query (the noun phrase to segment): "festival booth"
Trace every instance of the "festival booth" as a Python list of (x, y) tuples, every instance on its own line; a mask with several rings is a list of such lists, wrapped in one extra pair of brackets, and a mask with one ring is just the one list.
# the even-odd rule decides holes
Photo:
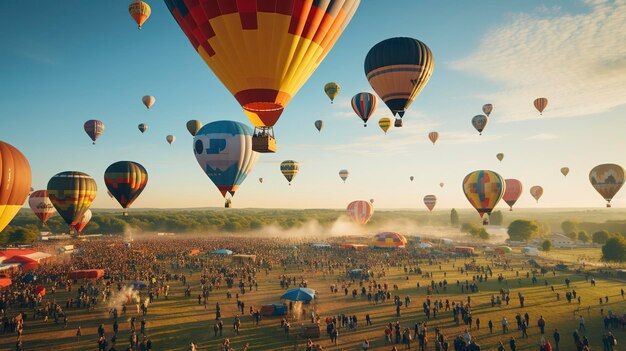
[(313, 243), (310, 245), (314, 248), (319, 248), (323, 249), (327, 248), (331, 248), (331, 245), (326, 243)]
[(262, 305), (260, 311), (259, 311), (262, 316), (283, 316), (287, 315), (287, 306), (284, 304), (270, 304), (268, 305)]
[(394, 249), (401, 248), (405, 248), (408, 242), (406, 238), (402, 234), (394, 232), (381, 232), (374, 235), (373, 240), (373, 246), (376, 248), (388, 248)]
[(104, 270), (98, 269), (91, 269), (87, 270), (79, 270), (71, 271), (69, 275), (70, 279), (76, 280), (85, 279), (94, 279), (96, 280), (104, 276)]
[(232, 262), (240, 264), (250, 264), (255, 263), (256, 259), (256, 255), (250, 255), (238, 254), (236, 255), (232, 255)]
[(463, 246), (455, 246), (454, 250), (457, 255), (466, 256), (470, 256), (474, 255), (474, 249), (473, 247)]

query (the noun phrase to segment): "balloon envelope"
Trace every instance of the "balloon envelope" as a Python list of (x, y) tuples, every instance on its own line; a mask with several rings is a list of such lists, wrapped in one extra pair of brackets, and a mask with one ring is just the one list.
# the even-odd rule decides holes
[(166, 136), (166, 140), (170, 145), (175, 142), (176, 139), (175, 136), (171, 135), (167, 135), (169, 136)]
[(339, 84), (335, 82), (329, 82), (331, 83), (327, 83), (324, 87), (324, 91), (331, 101), (331, 103), (333, 102), (335, 98), (338, 94), (340, 92), (341, 88)]
[(146, 95), (148, 96), (144, 96), (142, 99), (143, 104), (148, 108), (146, 109), (150, 109), (151, 107), (155, 102), (155, 98), (154, 96)]
[(607, 202), (607, 207), (611, 207), (610, 202), (623, 185), (625, 177), (625, 171), (620, 165), (614, 164), (602, 164), (595, 167), (590, 171), (589, 176), (590, 182), (594, 188)]
[(139, 29), (141, 29), (146, 20), (150, 17), (151, 11), (151, 7), (145, 2), (140, 0), (138, 1), (134, 1), (130, 3), (128, 9), (129, 13), (134, 20), (137, 24)]
[(491, 113), (493, 110), (493, 105), (491, 104), (485, 104), (484, 106), (483, 104), (482, 110), (485, 115), (489, 117)]
[(541, 97), (543, 98), (539, 98), (535, 99), (533, 103), (536, 109), (542, 114), (542, 113), (547, 106), (548, 104), (548, 100), (549, 99)]
[(487, 170), (479, 170), (468, 174), (463, 181), (463, 190), (466, 197), (472, 206), (477, 210), (481, 217), (484, 217), (484, 214), (490, 214), (502, 197), (505, 191), (506, 185), (504, 180), (498, 173)]
[(384, 131), (385, 135), (390, 128), (391, 124), (391, 119), (386, 117), (384, 117), (379, 119), (378, 123), (379, 127)]
[(71, 225), (77, 232), (78, 233), (82, 233), (83, 229), (85, 228), (92, 218), (92, 212), (89, 208), (81, 217), (77, 222)]
[(530, 189), (530, 193), (533, 197), (538, 202), (541, 197), (543, 194), (543, 188), (540, 186), (532, 186)]
[(65, 171), (57, 174), (50, 179), (47, 186), (48, 195), (50, 200), (59, 214), (67, 224), (71, 226), (79, 221), (92, 204), (96, 197), (97, 191), (97, 186), (95, 180), (89, 175), (85, 173), (74, 171)]
[(84, 123), (84, 129), (88, 136), (92, 139), (93, 143), (94, 144), (101, 134), (104, 132), (105, 128), (104, 123), (98, 120), (89, 120)]
[(15, 147), (7, 143), (0, 141), (0, 232), (6, 227), (19, 211), (29, 194), (31, 187), (31, 169), (28, 161), (24, 155)]
[(198, 120), (189, 120), (188, 122), (187, 120), (186, 127), (187, 129), (192, 136), (195, 136), (202, 127), (202, 122)]
[(144, 123), (142, 123), (138, 125), (138, 129), (140, 130), (142, 134), (146, 132), (148, 129), (148, 125)]
[(299, 171), (299, 164), (297, 161), (291, 160), (284, 160), (280, 165), (280, 170), (284, 177), (288, 180), (289, 184), (290, 184), (293, 179), (297, 174)]
[(511, 212), (513, 206), (522, 194), (523, 190), (523, 186), (520, 180), (514, 179), (506, 179), (505, 182), (506, 185), (504, 194), (502, 199), (509, 205)]
[(504, 155), (503, 153), (498, 153), (496, 156), (496, 157), (501, 163), (502, 159), (503, 161)]
[(562, 167), (560, 170), (561, 173), (565, 176), (567, 176), (570, 170), (568, 167)]
[(142, 192), (147, 184), (148, 180), (148, 174), (146, 170), (141, 164), (130, 161), (120, 161), (110, 165), (105, 171), (104, 176), (105, 184), (109, 192), (118, 202), (124, 209), (129, 208)]
[(29, 200), (29, 206), (34, 213), (38, 218), (41, 222), (44, 226), (48, 220), (56, 211), (53, 205), (48, 196), (47, 190), (38, 190), (30, 194)]
[(480, 134), (482, 134), (482, 132), (488, 123), (488, 117), (484, 115), (477, 115), (473, 117), (471, 122), (474, 127), (479, 133)]
[(423, 199), (423, 201), (426, 207), (432, 212), (436, 204), (437, 200), (436, 196), (434, 195), (426, 195)]
[(376, 109), (377, 105), (377, 99), (373, 94), (365, 92), (361, 92), (356, 94), (351, 101), (352, 108), (359, 118), (363, 121), (365, 126), (370, 117)]
[(317, 132), (321, 132), (321, 130), (322, 130), (324, 126), (324, 122), (321, 120), (317, 120), (314, 122), (315, 128), (319, 131)]
[(196, 135), (193, 141), (195, 156), (200, 166), (225, 198), (227, 193), (234, 194), (252, 170), (258, 158), (258, 153), (252, 150), (252, 130), (247, 126), (239, 122), (229, 121), (216, 121), (204, 125)]
[(345, 182), (349, 175), (349, 174), (348, 170), (344, 170), (346, 169), (342, 170), (339, 173), (340, 178)]
[(412, 181), (414, 180), (414, 176), (410, 176), (409, 178), (411, 182)]
[(394, 116), (398, 115), (402, 117), (413, 101), (420, 93), (429, 81), (434, 68), (434, 58), (428, 46), (419, 40), (405, 37), (396, 37), (381, 41), (370, 49), (365, 59), (364, 66), (365, 74), (370, 84), (377, 94), (389, 108)]
[(433, 145), (435, 144), (439, 137), (439, 133), (437, 132), (430, 132), (428, 135), (429, 140), (431, 141)]
[(371, 218), (374, 212), (374, 208), (371, 202), (360, 200), (354, 201), (348, 204), (347, 209), (347, 214), (355, 223), (360, 224), (366, 224)]

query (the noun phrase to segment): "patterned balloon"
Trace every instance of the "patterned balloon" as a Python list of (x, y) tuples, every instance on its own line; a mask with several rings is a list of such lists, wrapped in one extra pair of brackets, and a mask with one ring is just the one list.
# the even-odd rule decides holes
[(95, 145), (96, 141), (103, 132), (104, 132), (105, 128), (104, 123), (98, 120), (89, 120), (84, 123), (84, 129), (87, 134), (92, 140), (94, 145)]
[(340, 178), (345, 182), (349, 175), (349, 174), (348, 170), (343, 169), (345, 170), (340, 170), (339, 173)]
[(188, 122), (187, 120), (186, 127), (187, 129), (192, 136), (195, 136), (202, 127), (202, 122), (198, 120), (189, 120)]
[(331, 101), (331, 105), (338, 94), (340, 92), (341, 88), (339, 84), (335, 82), (329, 82), (331, 83), (327, 83), (324, 87), (324, 91)]
[(74, 171), (65, 171), (57, 174), (50, 179), (47, 186), (48, 195), (50, 200), (60, 215), (69, 226), (74, 225), (79, 221), (92, 204), (96, 197), (97, 191), (97, 186), (95, 180), (89, 175), (85, 173)]
[(503, 196), (503, 200), (510, 206), (510, 211), (512, 211), (512, 208), (521, 195), (523, 191), (523, 186), (520, 180), (514, 179), (505, 179), (506, 187), (505, 192)]
[(502, 159), (503, 161), (504, 155), (503, 153), (498, 153), (496, 156), (496, 157), (501, 163)]
[(530, 193), (536, 201), (538, 203), (539, 200), (543, 194), (544, 191), (542, 187), (540, 186), (532, 186), (530, 189)]
[(364, 127), (367, 127), (367, 122), (371, 115), (375, 112), (377, 105), (377, 99), (372, 93), (362, 92), (357, 94), (352, 98), (351, 103), (352, 107), (354, 111), (357, 115), (364, 123)]
[(0, 141), (0, 232), (6, 227), (19, 211), (29, 194), (31, 187), (31, 169), (28, 160), (18, 149), (7, 143)]
[(483, 113), (484, 113), (488, 118), (493, 110), (493, 105), (491, 104), (484, 104), (482, 108)]
[(193, 141), (195, 156), (201, 168), (216, 186), (225, 198), (227, 193), (234, 194), (252, 170), (258, 158), (258, 153), (252, 150), (252, 130), (247, 126), (239, 122), (229, 121), (216, 121), (204, 125), (196, 135)]
[(437, 200), (436, 196), (434, 195), (426, 195), (423, 199), (423, 201), (426, 207), (432, 212), (436, 204)]
[(548, 99), (546, 98), (536, 98), (533, 103), (535, 107), (540, 113), (541, 116), (542, 114), (542, 113), (547, 106), (548, 104)]
[(386, 117), (384, 117), (379, 119), (378, 123), (379, 127), (384, 131), (385, 135), (390, 128), (391, 124), (391, 119)]
[(373, 246), (381, 248), (403, 248), (407, 245), (408, 241), (402, 234), (394, 232), (382, 232), (376, 234), (373, 239)]
[(149, 110), (155, 102), (155, 97), (153, 96), (147, 95), (141, 98), (143, 103), (146, 107)]
[(625, 177), (625, 171), (620, 165), (614, 164), (601, 164), (592, 169), (589, 174), (589, 180), (594, 188), (607, 202), (607, 207), (611, 207), (610, 202), (623, 185)]
[(562, 167), (560, 170), (561, 173), (566, 177), (569, 173), (570, 169), (567, 167)]
[(353, 16), (359, 4), (360, 0), (316, 1), (269, 0), (265, 1), (165, 0), (167, 7), (197, 52), (236, 99), (254, 126), (261, 127), (273, 127), (288, 104), (330, 51)]
[(363, 225), (369, 222), (374, 212), (374, 208), (372, 204), (373, 201), (367, 202), (369, 201), (357, 200), (359, 201), (354, 201), (348, 204), (347, 209), (347, 215), (351, 218), (353, 222)]
[(428, 135), (429, 140), (431, 141), (434, 146), (439, 137), (439, 133), (437, 132), (430, 132)]
[(477, 115), (473, 117), (471, 122), (474, 127), (478, 132), (479, 130), (479, 135), (482, 135), (482, 132), (488, 123), (489, 120), (487, 116), (483, 115)]
[(468, 174), (464, 179), (462, 184), (464, 193), (469, 202), (477, 211), (483, 219), (483, 224), (488, 224), (488, 219), (483, 217), (485, 214), (490, 215), (493, 209), (498, 203), (502, 197), (506, 188), (506, 184), (503, 178), (495, 172), (487, 170), (479, 170)]
[(137, 0), (139, 1), (134, 1), (129, 5), (128, 9), (129, 13), (138, 25), (138, 29), (141, 29), (146, 20), (150, 17), (151, 9), (149, 5), (145, 1)]
[(38, 218), (41, 222), (44, 226), (48, 220), (56, 211), (53, 205), (48, 196), (48, 192), (45, 190), (39, 190), (32, 192), (29, 198), (29, 206), (34, 213)]
[(92, 212), (89, 208), (83, 215), (80, 219), (80, 220), (70, 226), (76, 230), (76, 232), (80, 234), (84, 229), (90, 221), (92, 218)]
[[(148, 180), (148, 175), (146, 170), (141, 164), (130, 161), (120, 161), (110, 165), (105, 171), (104, 176), (105, 184), (109, 192), (118, 202), (124, 209), (129, 208), (142, 192), (147, 184)], [(124, 215), (129, 215), (125, 210)]]
[(316, 120), (314, 123), (315, 128), (319, 131), (317, 132), (321, 132), (321, 130), (322, 130), (324, 126), (324, 122), (321, 120)]
[(146, 132), (148, 129), (148, 125), (144, 123), (142, 123), (138, 125), (138, 129), (140, 130), (142, 134)]
[(420, 93), (429, 81), (434, 69), (434, 58), (428, 46), (417, 39), (402, 37), (397, 37), (384, 40), (372, 47), (365, 58), (364, 69), (368, 81), (377, 94), (385, 103), (394, 115), (402, 117), (413, 101)]
[(291, 182), (295, 177), (299, 171), (299, 164), (297, 161), (291, 160), (285, 160), (287, 161), (283, 161), (280, 165), (280, 170), (284, 177), (288, 180), (289, 184), (291, 186)]

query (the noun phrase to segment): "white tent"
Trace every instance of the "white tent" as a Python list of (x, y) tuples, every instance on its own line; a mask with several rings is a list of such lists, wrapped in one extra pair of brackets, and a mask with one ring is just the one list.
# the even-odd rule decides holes
[(537, 248), (533, 247), (524, 247), (521, 252), (528, 256), (537, 256), (539, 255), (539, 251)]

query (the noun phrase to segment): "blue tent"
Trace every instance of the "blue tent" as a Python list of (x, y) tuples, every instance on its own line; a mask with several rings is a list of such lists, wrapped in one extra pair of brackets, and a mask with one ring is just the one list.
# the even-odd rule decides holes
[(233, 253), (233, 251), (226, 249), (221, 249), (213, 251), (212, 250), (211, 254), (222, 255), (232, 255)]
[(293, 288), (284, 293), (281, 297), (281, 299), (289, 300), (294, 301), (309, 301), (313, 300), (316, 293), (316, 291), (312, 289), (306, 288)]

